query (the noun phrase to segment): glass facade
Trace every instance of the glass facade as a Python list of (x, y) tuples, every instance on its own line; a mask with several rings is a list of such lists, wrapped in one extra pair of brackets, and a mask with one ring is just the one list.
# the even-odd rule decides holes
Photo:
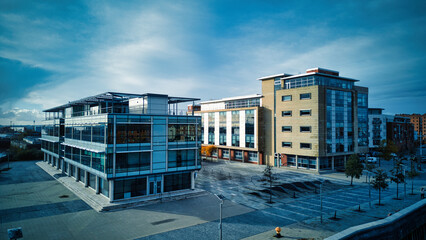
[(341, 152), (354, 151), (353, 117), (353, 109), (352, 105), (353, 101), (353, 97), (351, 92), (341, 91), (337, 90), (327, 89), (327, 131), (327, 153), (336, 153)]
[(357, 100), (358, 106), (358, 146), (368, 146), (368, 94), (360, 93), (358, 93), (358, 102)]
[(114, 199), (118, 200), (120, 199), (124, 199), (134, 197), (147, 195), (147, 179), (146, 177), (142, 177), (140, 178), (121, 180), (116, 180), (114, 183)]
[(214, 113), (208, 113), (208, 144), (215, 144), (215, 138), (214, 133), (215, 125), (214, 127), (215, 122), (215, 118)]
[(232, 120), (232, 125), (231, 129), (232, 133), (231, 137), (232, 141), (232, 146), (239, 146), (239, 136), (240, 138), (239, 129), (240, 131), (239, 125), (240, 119), (239, 121), (240, 116), (239, 111), (233, 111), (231, 112)]
[(190, 149), (192, 150), (169, 150), (168, 153), (168, 167), (171, 168), (178, 167), (182, 167), (195, 166), (196, 158), (196, 150)]
[(317, 85), (334, 87), (348, 89), (352, 89), (354, 85), (352, 81), (348, 80), (334, 78), (330, 77), (314, 75), (310, 75), (312, 76), (298, 77), (284, 80), (284, 89), (288, 89), (304, 87)]
[(226, 112), (219, 112), (219, 145), (226, 145)]
[(187, 189), (191, 188), (191, 173), (187, 172), (189, 173), (181, 173), (165, 175), (164, 178), (164, 192), (176, 191), (178, 190)]
[(310, 169), (316, 169), (316, 157), (302, 156), (298, 156), (297, 163), (298, 161), (298, 167), (300, 167)]
[(138, 152), (134, 153), (117, 153), (116, 156), (116, 174), (120, 173), (120, 176), (125, 176), (132, 173), (139, 174), (139, 172), (143, 172), (149, 170), (150, 170), (151, 162), (151, 153), (149, 152)]
[(105, 168), (105, 153), (98, 153), (73, 147), (66, 145), (64, 147), (64, 157), (69, 160), (71, 160), (75, 162), (80, 163), (86, 166), (92, 167), (92, 168), (102, 172), (104, 172)]
[(243, 99), (228, 101), (225, 102), (225, 109), (244, 108), (252, 107), (256, 107), (260, 106), (260, 98), (251, 98), (247, 99)]
[(250, 148), (254, 148), (254, 110), (246, 110), (245, 113), (245, 147)]

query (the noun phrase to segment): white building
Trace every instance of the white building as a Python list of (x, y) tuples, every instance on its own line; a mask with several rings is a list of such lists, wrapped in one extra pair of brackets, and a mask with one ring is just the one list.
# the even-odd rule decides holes
[(387, 122), (392, 122), (395, 116), (391, 115), (381, 114), (384, 109), (380, 108), (369, 108), (368, 110), (369, 138), (369, 148), (371, 149), (378, 148), (382, 140), (386, 140), (387, 134), (386, 130), (386, 126)]
[(201, 111), (197, 112), (202, 118), (202, 145), (215, 145), (218, 150), (212, 154), (219, 158), (224, 159), (259, 164), (263, 164), (263, 144), (262, 135), (260, 129), (260, 125), (259, 116), (261, 116), (262, 106), (262, 96), (255, 93), (255, 95), (242, 96), (201, 102)]

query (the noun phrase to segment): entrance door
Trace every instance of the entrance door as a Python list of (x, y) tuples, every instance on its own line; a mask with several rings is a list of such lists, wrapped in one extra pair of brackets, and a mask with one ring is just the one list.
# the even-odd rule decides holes
[(161, 193), (162, 184), (162, 180), (150, 179), (149, 186), (149, 194), (152, 195)]

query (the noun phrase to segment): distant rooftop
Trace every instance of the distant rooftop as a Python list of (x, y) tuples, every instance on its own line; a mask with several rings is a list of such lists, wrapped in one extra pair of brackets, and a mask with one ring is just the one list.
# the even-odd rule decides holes
[(212, 103), (223, 102), (239, 100), (255, 98), (260, 98), (264, 97), (260, 94), (254, 94), (250, 95), (240, 96), (225, 98), (215, 100), (211, 100), (200, 102), (200, 104), (205, 104)]
[(288, 76), (292, 76), (291, 74), (281, 73), (282, 74), (278, 74), (262, 77), (257, 79), (260, 80), (265, 80), (273, 78), (280, 78)]

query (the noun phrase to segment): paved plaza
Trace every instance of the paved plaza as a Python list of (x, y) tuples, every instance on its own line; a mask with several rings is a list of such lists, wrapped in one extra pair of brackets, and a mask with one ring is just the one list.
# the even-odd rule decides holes
[[(385, 218), (389, 212), (395, 212), (419, 200), (419, 195), (404, 195), (403, 186), (400, 186), (400, 196), (404, 200), (394, 200), (396, 189), (394, 184), (381, 195), (386, 206), (376, 206), (378, 195), (377, 191), (371, 190), (371, 209), (369, 190), (364, 178), (355, 181), (353, 186), (349, 186), (350, 180), (340, 173), (318, 175), (281, 169), (274, 169), (275, 177), (274, 186), (271, 190), (267, 182), (261, 180), (262, 171), (266, 167), (232, 162), (205, 162), (202, 170), (197, 177), (196, 187), (206, 190), (205, 194), (196, 197), (107, 212), (96, 211), (44, 171), (33, 161), (28, 162), (15, 162), (11, 164), (11, 170), (0, 173), (0, 239), (7, 239), (7, 228), (23, 227), (24, 239), (199, 239), (218, 239), (219, 200), (212, 194), (223, 194), (226, 198), (223, 208), (223, 239), (272, 239), (273, 229), (277, 226), (282, 226), (289, 239), (312, 238), (321, 239), (351, 226)], [(320, 182), (323, 190), (322, 199), (324, 223), (320, 224), (321, 208), (319, 189)], [(424, 174), (415, 183), (416, 192), (425, 181)], [(335, 214), (341, 219), (337, 221), (328, 219)], [(273, 204), (266, 203), (271, 192)], [(411, 188), (407, 184), (407, 194)], [(362, 211), (357, 213), (358, 206)]]

